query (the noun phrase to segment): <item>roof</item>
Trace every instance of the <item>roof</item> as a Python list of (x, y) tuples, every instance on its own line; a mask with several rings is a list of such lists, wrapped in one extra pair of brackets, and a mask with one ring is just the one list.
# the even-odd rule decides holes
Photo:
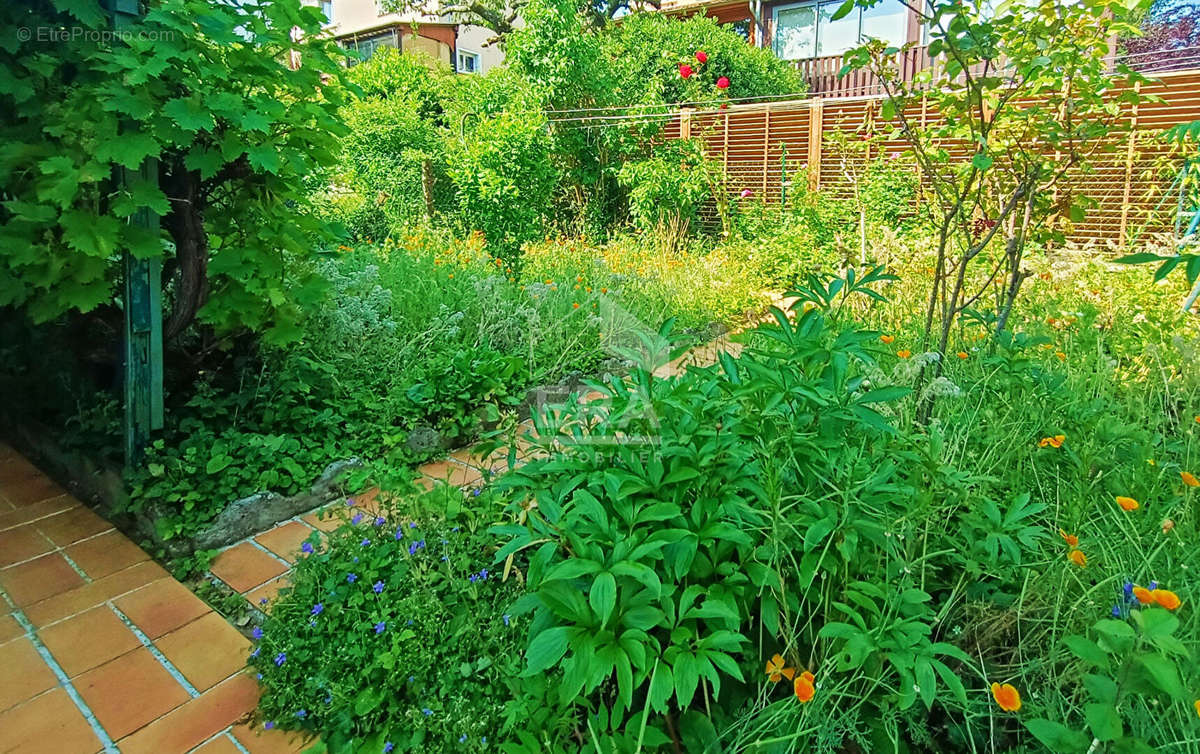
[(748, 5), (747, 0), (662, 0), (659, 10), (664, 13), (674, 13), (692, 11), (709, 8), (737, 5)]

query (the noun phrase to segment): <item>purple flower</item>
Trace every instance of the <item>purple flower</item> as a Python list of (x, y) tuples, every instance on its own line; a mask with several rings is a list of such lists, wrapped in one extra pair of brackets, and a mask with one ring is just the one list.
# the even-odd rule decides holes
[(403, 539), (403, 530), (402, 528), (398, 528), (395, 534), (395, 540), (399, 540)]
[(345, 504), (348, 507), (353, 506), (355, 502), (353, 498), (347, 498)]
[(378, 527), (383, 525), (386, 521), (384, 517), (379, 516), (374, 519), (374, 526)]
[(310, 542), (306, 541), (301, 544), (301, 551), (307, 554), (310, 554), (314, 552), (313, 546)]
[(382, 621), (379, 622), (374, 625), (374, 630), (377, 635), (383, 633), (386, 629), (386, 623)]
[(481, 494), (481, 488), (473, 488), (472, 491), (472, 496), (477, 497)]
[(468, 737), (466, 734), (462, 734), (459, 739), (459, 743), (464, 743), (466, 742)]
[(384, 754), (388, 754), (394, 750), (394, 744), (391, 741), (385, 742), (383, 749)]
[(409, 527), (411, 529), (415, 529), (417, 526), (415, 522), (410, 522)]
[(258, 657), (261, 651), (261, 647), (256, 646), (250, 654), (250, 658), (254, 658)]
[(281, 652), (275, 657), (274, 662), (277, 666), (281, 666), (285, 663), (286, 659), (286, 654), (283, 652)]
[(269, 730), (273, 729), (275, 725), (274, 721), (266, 721), (264, 724), (264, 729)]
[(384, 585), (382, 581), (378, 581), (372, 587), (373, 591), (377, 594), (381, 593), (384, 589)]
[(1119, 605), (1113, 605), (1111, 613), (1114, 618), (1121, 618), (1121, 609)]
[(425, 716), (429, 716), (433, 715), (433, 711), (428, 708), (424, 708), (423, 707), (422, 712)]
[(478, 575), (473, 573), (471, 574), (470, 574), (468, 578), (470, 583), (474, 583), (478, 580)]
[(316, 603), (312, 608), (310, 614), (314, 616), (318, 615), (323, 612), (323, 603)]
[(256, 679), (261, 681), (262, 679), (262, 675), (261, 673), (257, 673), (256, 675)]
[(307, 710), (301, 709), (295, 713), (297, 718), (301, 719), (305, 719), (307, 716)]
[(358, 576), (354, 573), (349, 573), (347, 576), (347, 582), (352, 584), (357, 581)]
[(1149, 591), (1155, 591), (1153, 590), (1157, 589), (1158, 585), (1156, 581), (1151, 581), (1148, 586)]
[(258, 640), (262, 639), (263, 634), (263, 629), (259, 626), (255, 626), (252, 631), (252, 635), (253, 639)]
[(268, 599), (264, 597), (259, 600), (259, 604), (261, 605), (265, 605), (268, 603)]
[(509, 626), (510, 624), (510, 615), (505, 613), (502, 617), (503, 622), (505, 626)]
[(356, 513), (351, 520), (352, 525), (357, 525), (362, 521), (363, 517), (362, 513)]
[(364, 538), (361, 542), (361, 547), (366, 547), (370, 545), (370, 539)]
[(480, 576), (481, 579), (487, 579), (488, 577), (488, 572), (486, 568), (485, 569), (481, 569)]

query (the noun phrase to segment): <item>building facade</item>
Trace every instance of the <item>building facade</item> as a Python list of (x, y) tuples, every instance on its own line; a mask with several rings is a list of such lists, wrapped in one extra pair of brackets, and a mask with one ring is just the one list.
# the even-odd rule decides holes
[(481, 27), (455, 23), (453, 19), (412, 12), (396, 13), (383, 12), (376, 0), (317, 0), (328, 21), (326, 27), (343, 47), (365, 60), (379, 47), (387, 46), (406, 52), (412, 51), (424, 53), (464, 74), (483, 73), (503, 62), (503, 54), (496, 46), (487, 44), (492, 32)]

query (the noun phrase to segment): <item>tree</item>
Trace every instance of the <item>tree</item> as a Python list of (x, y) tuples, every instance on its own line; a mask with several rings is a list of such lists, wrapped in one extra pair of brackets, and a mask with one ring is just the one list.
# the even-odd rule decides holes
[[(115, 282), (123, 250), (141, 258), (162, 257), (171, 311), (164, 328), (166, 338), (175, 338), (197, 319), (219, 331), (264, 330), (274, 339), (293, 337), (301, 304), (319, 289), (294, 261), (307, 255), (323, 229), (310, 212), (303, 179), (333, 162), (342, 125), (336, 115), (344, 89), (328, 85), (342, 76), (341, 54), (332, 42), (320, 37), (322, 14), (296, 0), (252, 0), (214, 3), (203, 0), (150, 0), (141, 22), (114, 36), (97, 0), (39, 0), (0, 8), (0, 24), (28, 32), (0, 43), (0, 109), (11, 114), (0, 128), (0, 180), (7, 190), (0, 212), (0, 305), (17, 306), (37, 322), (115, 302)], [(157, 180), (134, 181), (118, 192), (112, 178), (118, 168), (137, 170), (147, 159), (157, 163)], [(165, 237), (127, 222), (142, 207), (161, 215)]]
[[(1137, 34), (1124, 4), (1107, 0), (1011, 2), (993, 9), (986, 0), (940, 0), (909, 6), (929, 29), (930, 68), (909, 81), (900, 76), (896, 49), (876, 40), (848, 53), (843, 71), (866, 69), (875, 75), (886, 93), (881, 120), (892, 122), (918, 162), (934, 208), (937, 237), (936, 261), (925, 321), (925, 344), (944, 356), (953, 323), (991, 291), (995, 298), (990, 316), (998, 333), (1005, 330), (1023, 281), (1031, 274), (1022, 266), (1029, 243), (1058, 240), (1070, 223), (1080, 221), (1091, 201), (1068, 182), (1071, 175), (1088, 170), (1097, 154), (1115, 145), (1110, 136), (1125, 126), (1120, 108), (1142, 98), (1134, 84), (1147, 79), (1110, 55), (1110, 40), (1117, 35)], [(868, 8), (878, 0), (847, 0), (834, 16), (845, 15), (857, 4)], [(923, 99), (929, 118), (920, 118)]]

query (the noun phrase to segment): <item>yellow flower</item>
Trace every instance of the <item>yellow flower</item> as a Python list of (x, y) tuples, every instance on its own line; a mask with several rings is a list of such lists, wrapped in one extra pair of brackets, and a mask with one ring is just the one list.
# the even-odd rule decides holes
[(1139, 508), (1139, 503), (1134, 498), (1123, 496), (1117, 496), (1115, 499), (1116, 503), (1124, 510), (1128, 512)]
[(1082, 568), (1085, 568), (1087, 564), (1087, 557), (1080, 549), (1073, 549), (1068, 554), (1068, 559), (1073, 563)]
[(1061, 361), (1066, 361), (1067, 357), (1065, 353), (1061, 351), (1056, 351), (1055, 356)]
[(1198, 716), (1200, 716), (1200, 699), (1196, 699), (1194, 703), (1194, 706), (1196, 710)]
[(1172, 591), (1164, 589), (1155, 589), (1150, 592), (1150, 595), (1156, 603), (1168, 610), (1175, 610), (1180, 606), (1181, 602), (1180, 598)]
[(992, 694), (997, 704), (1006, 711), (1015, 712), (1020, 710), (1021, 706), (1021, 700), (1020, 695), (1016, 688), (1010, 684), (1004, 684), (992, 683), (991, 688)]
[(1057, 435), (1043, 438), (1038, 442), (1039, 447), (1045, 447), (1050, 446), (1056, 448), (1061, 448), (1065, 440), (1065, 435)]
[(880, 340), (885, 344), (891, 344), (894, 340), (894, 336), (885, 334), (880, 336)]
[(785, 667), (785, 662), (781, 655), (776, 654), (766, 663), (765, 672), (771, 682), (776, 683), (785, 678), (792, 680), (794, 673), (794, 668)]
[(1066, 542), (1070, 547), (1077, 547), (1079, 542), (1078, 537), (1075, 535), (1066, 533), (1063, 529), (1060, 529), (1060, 535)]
[(815, 677), (811, 672), (805, 671), (794, 679), (794, 693), (801, 704), (806, 703), (814, 697), (815, 693)]
[(1180, 474), (1182, 480), (1185, 485), (1191, 487), (1195, 487), (1200, 486), (1200, 481), (1198, 481), (1196, 477), (1189, 472), (1185, 471), (1181, 471)]

